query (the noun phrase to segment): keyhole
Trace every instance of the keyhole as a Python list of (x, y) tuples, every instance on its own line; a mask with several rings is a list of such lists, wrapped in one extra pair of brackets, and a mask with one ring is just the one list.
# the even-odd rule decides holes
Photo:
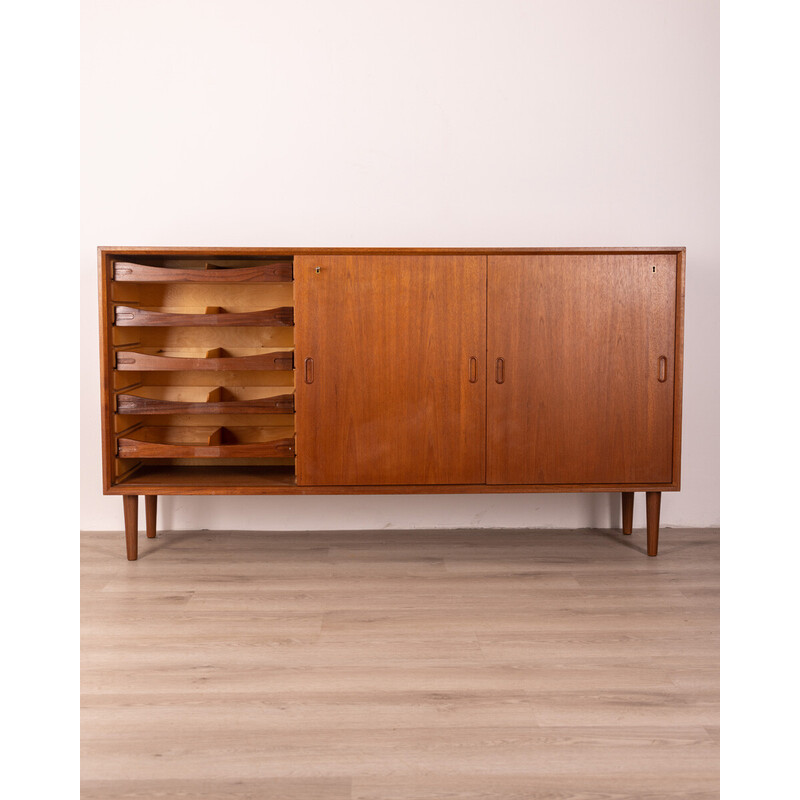
[(654, 264), (652, 267), (652, 272), (655, 273), (656, 271), (656, 267)]

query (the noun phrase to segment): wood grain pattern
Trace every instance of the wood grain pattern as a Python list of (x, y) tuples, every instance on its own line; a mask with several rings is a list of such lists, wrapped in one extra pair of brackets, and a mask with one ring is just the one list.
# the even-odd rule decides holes
[(116, 411), (121, 414), (153, 415), (170, 414), (239, 414), (270, 413), (281, 414), (292, 413), (294, 409), (294, 396), (290, 393), (275, 394), (266, 397), (237, 400), (201, 401), (182, 401), (140, 396), (136, 394), (121, 393), (117, 395)]
[(269, 457), (292, 456), (294, 452), (294, 429), (285, 427), (256, 427), (174, 426), (143, 426), (118, 439), (118, 453), (120, 457), (139, 458), (200, 458), (223, 457)]
[(621, 492), (622, 512), (622, 528), (623, 534), (628, 535), (632, 534), (634, 504), (634, 492)]
[(680, 490), (681, 472), (682, 430), (682, 404), (683, 382), (684, 346), (686, 259), (686, 251), (683, 247), (677, 254), (676, 317), (675, 345), (674, 362), (674, 420), (673, 443), (673, 483), (676, 490)]
[(674, 370), (661, 383), (658, 379), (658, 358), (675, 352), (677, 259), (666, 255), (549, 255), (545, 256), (490, 256), (489, 261), (488, 358), (505, 360), (503, 382), (488, 382), (488, 436), (487, 475), (489, 483), (608, 483), (668, 482), (672, 481), (674, 388)]
[[(233, 283), (285, 282), (292, 280), (292, 261), (282, 261), (243, 267), (213, 269), (215, 268), (193, 269), (167, 268), (121, 261), (116, 261), (113, 266), (113, 281), (120, 282), (183, 283), (188, 282), (224, 284)], [(181, 249), (171, 249), (171, 254)]]
[(484, 375), (486, 257), (396, 256), (332, 256), (295, 259), (296, 352), (299, 365), (313, 358), (313, 382), (299, 381), (296, 388), (298, 455), (298, 483), (304, 485), (480, 483), (485, 479), (485, 391), (482, 381), (470, 383), (470, 358), (478, 359), (478, 373)]
[(116, 354), (116, 369), (122, 371), (142, 371), (207, 370), (211, 371), (226, 370), (289, 370), (293, 368), (293, 352), (281, 350), (250, 355), (221, 355), (204, 357), (169, 355), (128, 350), (119, 350)]
[(145, 495), (146, 533), (147, 538), (156, 538), (157, 520), (157, 495)]
[(293, 308), (287, 307), (245, 312), (226, 312), (223, 308), (203, 313), (184, 313), (163, 311), (119, 305), (115, 307), (115, 323), (116, 327), (135, 326), (172, 327), (191, 326), (216, 327), (277, 326), (293, 326)]
[[(680, 489), (681, 425), (685, 248), (115, 248), (99, 248), (103, 462), (103, 489), (106, 494), (293, 494), (620, 491), (626, 499), (635, 491), (655, 493)], [(304, 448), (299, 459), (301, 480), (250, 459), (248, 466), (188, 467), (188, 462), (154, 466), (132, 456), (151, 444), (163, 455), (160, 442), (134, 444), (137, 435), (122, 435), (125, 458), (117, 458), (116, 439), (122, 429), (142, 424), (137, 415), (216, 414), (220, 425), (253, 424), (232, 415), (288, 411), (294, 363), (292, 330), (229, 323), (261, 314), (250, 309), (291, 310), (291, 258), (311, 264), (349, 264), (350, 282), (344, 297), (329, 293), (327, 311), (316, 315), (326, 271), (305, 276), (305, 323), (298, 335), (323, 342), (339, 374), (354, 378), (348, 385), (324, 384), (325, 402), (303, 404), (300, 414), (310, 448), (317, 447), (325, 473), (303, 476)], [(488, 280), (496, 290), (488, 334), (467, 320), (485, 312), (486, 291), (471, 267), (488, 259), (498, 264), (551, 264), (549, 285), (530, 283), (530, 269), (524, 267), (522, 284)], [(475, 456), (485, 419), (473, 401), (489, 384), (489, 460), (502, 471), (485, 483), (485, 450)], [(310, 399), (320, 387), (319, 362), (305, 354), (301, 384)], [(114, 304), (138, 322), (137, 331), (113, 330)], [(280, 405), (253, 388), (261, 381), (287, 386)], [(494, 352), (493, 336), (511, 330), (512, 358)], [(206, 321), (195, 309), (225, 307), (216, 326), (185, 324)], [(546, 324), (525, 342), (525, 329), (510, 311)], [(641, 377), (644, 348), (647, 368), (655, 355), (656, 394)], [(182, 382), (197, 387), (220, 385), (197, 400), (177, 385)], [(653, 266), (646, 287), (630, 277), (644, 264)], [(222, 396), (223, 386), (248, 390), (242, 397)], [(537, 357), (552, 356), (545, 383)], [(277, 370), (271, 378), (258, 378), (258, 370)], [(627, 502), (622, 527), (629, 530)], [(458, 383), (442, 378), (458, 373)]]
[(127, 560), (132, 561), (137, 560), (138, 546), (138, 495), (125, 495), (123, 498), (123, 504), (126, 548)]
[(293, 305), (292, 283), (228, 284), (179, 283), (112, 283), (110, 287), (112, 298), (117, 304), (157, 310), (167, 310), (177, 313), (203, 313), (207, 308), (221, 307), (228, 313), (242, 313)]
[[(255, 467), (239, 466), (196, 466), (189, 468), (144, 464), (124, 482), (124, 492), (163, 495), (178, 494), (261, 494), (273, 492), (283, 493), (296, 487), (294, 467), (282, 466), (259, 466)], [(122, 491), (123, 487), (114, 487), (118, 491)]]
[(112, 321), (109, 289), (111, 274), (111, 257), (101, 249), (98, 249), (98, 276), (100, 373), (102, 468), (103, 493), (107, 493), (114, 483), (116, 469), (115, 446), (113, 435), (114, 425), (114, 377), (115, 355), (113, 345)]
[(98, 254), (112, 257), (124, 254), (135, 254), (139, 256), (149, 256), (203, 258), (213, 260), (238, 257), (268, 257), (320, 255), (394, 255), (401, 254), (424, 255), (493, 255), (498, 254), (515, 255), (574, 254), (626, 254), (647, 253), (676, 255), (685, 251), (684, 247), (675, 246), (637, 247), (471, 247), (440, 248), (345, 247), (178, 247), (129, 246), (99, 246)]
[(656, 556), (658, 552), (659, 536), (659, 528), (661, 501), (661, 493), (656, 491), (651, 491), (646, 493), (646, 510), (647, 532), (647, 552), (648, 556)]
[(108, 494), (167, 494), (180, 495), (203, 494), (295, 494), (299, 495), (352, 494), (457, 494), (480, 493), (502, 494), (509, 493), (601, 493), (618, 492), (624, 489), (631, 491), (672, 491), (672, 486), (655, 484), (622, 486), (601, 484), (505, 485), (472, 484), (364, 485), (350, 485), (306, 486), (295, 483), (293, 470), (287, 473), (282, 469), (276, 472), (271, 468), (255, 468), (243, 469), (230, 466), (198, 467), (151, 466), (142, 464), (121, 482), (109, 489)]
[(193, 798), (415, 800), (431, 798), (520, 800), (712, 800), (719, 791), (718, 530), (669, 529), (657, 564), (643, 557), (646, 533), (637, 529), (630, 538), (595, 530), (564, 530), (236, 532), (167, 531), (144, 541), (136, 568), (119, 558), (117, 534), (82, 534), (82, 789), (85, 798)]

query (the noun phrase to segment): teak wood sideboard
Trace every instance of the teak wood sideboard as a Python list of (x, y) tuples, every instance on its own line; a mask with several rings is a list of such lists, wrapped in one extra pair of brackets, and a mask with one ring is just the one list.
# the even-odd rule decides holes
[(100, 247), (99, 256), (103, 469), (103, 493), (123, 495), (127, 559), (137, 559), (138, 495), (145, 495), (147, 537), (155, 537), (157, 495), (578, 492), (621, 492), (623, 534), (632, 532), (634, 491), (646, 492), (648, 555), (657, 555), (661, 493), (680, 489), (681, 419), (685, 248), (506, 248), (502, 249), (186, 248)]

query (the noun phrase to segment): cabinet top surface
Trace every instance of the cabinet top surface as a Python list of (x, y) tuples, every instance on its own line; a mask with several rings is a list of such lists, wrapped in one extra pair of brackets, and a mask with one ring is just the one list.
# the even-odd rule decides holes
[(578, 254), (675, 254), (685, 252), (686, 248), (681, 246), (655, 247), (495, 247), (433, 248), (349, 247), (192, 247), (100, 246), (97, 251), (101, 254), (142, 254), (161, 255), (168, 254), (203, 255), (211, 253), (221, 255), (268, 255), (281, 256), (304, 255), (391, 254), (423, 254), (482, 255), (503, 254), (507, 255)]

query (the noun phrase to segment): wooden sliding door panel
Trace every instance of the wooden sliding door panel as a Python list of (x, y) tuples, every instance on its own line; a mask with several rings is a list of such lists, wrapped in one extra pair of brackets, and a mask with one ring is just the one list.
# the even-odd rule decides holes
[(664, 483), (672, 481), (677, 256), (673, 255), (573, 254), (559, 255), (490, 256), (488, 266), (488, 423), (487, 482), (494, 484)]
[(353, 254), (347, 255), (297, 256), (294, 261), (296, 333), (296, 465), (299, 485), (471, 484), (485, 482), (485, 414), (486, 256)]

